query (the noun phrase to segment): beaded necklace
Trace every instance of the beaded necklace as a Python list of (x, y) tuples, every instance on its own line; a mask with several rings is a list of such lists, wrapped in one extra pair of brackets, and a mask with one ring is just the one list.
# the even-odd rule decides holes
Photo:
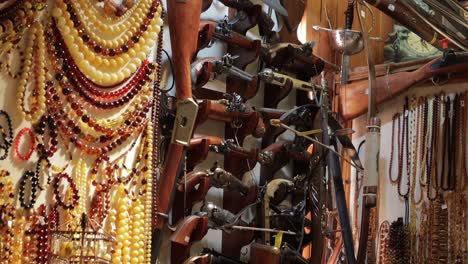
[[(428, 152), (430, 157), (427, 160), (427, 164), (428, 168), (427, 171), (430, 175), (427, 175), (427, 198), (431, 201), (435, 200), (439, 194), (439, 186), (437, 177), (438, 171), (438, 140), (439, 134), (440, 98), (437, 94), (433, 100), (433, 112), (431, 134), (431, 144), (428, 145), (430, 149)], [(431, 182), (434, 186), (434, 191), (435, 191), (433, 196), (431, 196), (432, 189)]]
[(0, 116), (3, 116), (5, 120), (6, 125), (5, 127), (1, 125), (0, 126), (0, 137), (1, 135), (0, 143), (0, 147), (3, 151), (4, 152), (2, 156), (0, 156), (0, 160), (4, 160), (7, 158), (10, 148), (12, 144), (13, 137), (13, 133), (12, 122), (10, 117), (6, 111), (2, 110), (0, 110)]
[[(158, 194), (158, 184), (160, 154), (160, 126), (159, 128), (161, 111), (160, 106), (162, 93), (161, 92), (163, 87), (162, 80), (163, 75), (161, 67), (158, 67), (155, 72), (156, 78), (153, 91), (153, 98), (155, 98), (151, 120), (153, 125), (148, 128), (152, 146), (151, 159), (149, 163), (151, 175), (148, 179), (149, 181), (147, 188), (150, 188), (147, 192), (145, 208), (146, 214), (147, 242), (146, 259), (146, 263), (151, 263), (151, 235), (153, 226), (157, 225), (158, 218), (156, 213), (159, 212), (157, 200)], [(162, 28), (158, 36), (158, 41), (156, 53), (156, 62), (159, 66), (162, 64), (163, 40), (164, 33)], [(163, 19), (166, 13), (164, 11), (161, 16)]]
[(0, 206), (10, 206), (14, 205), (14, 197), (15, 199), (14, 186), (11, 177), (10, 173), (6, 170), (0, 169), (0, 194), (1, 192)]
[(434, 101), (430, 98), (425, 98), (424, 123), (425, 123), (424, 128), (425, 135), (424, 136), (423, 159), (421, 164), (423, 169), (421, 172), (419, 181), (421, 186), (426, 187), (427, 183), (427, 180), (430, 176), (430, 170), (429, 163), (431, 160), (431, 155), (430, 151), (432, 147), (431, 143), (433, 116), (433, 103)]
[[(422, 123), (420, 119), (422, 118), (422, 108), (414, 96), (411, 99), (411, 112), (410, 116), (411, 122), (410, 130), (411, 146), (410, 145), (411, 152), (410, 157), (411, 165), (410, 172), (412, 176), (412, 180), (411, 193), (410, 195), (412, 208), (416, 209), (415, 208), (422, 200), (422, 190), (420, 187), (420, 195), (418, 199), (416, 199), (415, 195), (419, 180), (418, 182), (415, 177), (420, 173), (421, 169), (420, 168), (421, 145), (421, 140)], [(413, 219), (413, 214), (411, 216)]]
[[(409, 161), (410, 163), (409, 154), (409, 113), (409, 103), (408, 98), (406, 96), (405, 101), (403, 117), (402, 123), (403, 122), (402, 128), (400, 136), (400, 147), (398, 167), (398, 183), (397, 188), (399, 196), (406, 200), (410, 191), (410, 181), (409, 174), (410, 176)], [(407, 189), (404, 194), (401, 190), (401, 185), (404, 168), (406, 168), (407, 181)], [(406, 154), (405, 159), (404, 154)], [(406, 167), (405, 166), (406, 163)]]
[(21, 263), (22, 258), (23, 254), (24, 238), (25, 233), (27, 224), (26, 218), (24, 215), (24, 211), (22, 210), (17, 210), (14, 223), (13, 226), (13, 232), (15, 235), (11, 244), (11, 248), (13, 252), (12, 256), (11, 257), (12, 263)]
[[(29, 37), (26, 44), (24, 61), (21, 67), (21, 75), (18, 84), (17, 94), (18, 102), (18, 111), (24, 119), (32, 123), (36, 123), (46, 110), (45, 86), (46, 80), (45, 68), (46, 58), (45, 60), (46, 53), (44, 35), (44, 31), (41, 22), (36, 22), (29, 28)], [(34, 79), (34, 89), (31, 93), (29, 100), (30, 102), (29, 109), (26, 109), (25, 104), (26, 88), (30, 82), (31, 75)]]
[(388, 259), (388, 245), (389, 235), (390, 225), (388, 221), (385, 221), (381, 223), (379, 230), (379, 238), (378, 253), (379, 251), (378, 259), (378, 263), (387, 263)]
[[(400, 131), (400, 118), (401, 114), (399, 113), (395, 113), (392, 118), (392, 127), (391, 142), (391, 146), (390, 159), (388, 173), (390, 182), (393, 184), (397, 184), (399, 180), (399, 176), (398, 174), (396, 179), (393, 179), (392, 174), (393, 176), (393, 164), (395, 152), (394, 149), (397, 148), (396, 154), (397, 156), (397, 162), (399, 162), (400, 150), (400, 147), (399, 147), (401, 143), (399, 139)], [(395, 131), (396, 124), (395, 126), (396, 123), (398, 125), (398, 129)], [(398, 137), (395, 143), (395, 136)], [(399, 172), (399, 163), (397, 165)]]
[[(52, 183), (53, 191), (55, 200), (58, 206), (62, 207), (63, 209), (68, 210), (75, 208), (79, 203), (79, 197), (80, 199), (79, 191), (72, 177), (65, 173), (61, 173), (55, 177)], [(72, 201), (68, 203), (63, 199), (61, 198), (60, 191), (59, 186), (60, 188), (60, 182), (64, 180), (67, 181), (69, 185), (69, 188), (73, 194), (72, 197)]]
[(0, 244), (0, 263), (12, 263), (12, 258), (14, 250), (14, 242), (15, 236), (14, 232), (15, 214), (16, 210), (12, 204), (7, 205), (5, 204), (0, 206), (0, 237), (1, 235)]
[[(58, 28), (57, 33), (60, 32), (73, 60), (77, 62), (79, 70), (88, 78), (95, 83), (102, 86), (110, 86), (120, 83), (133, 74), (149, 54), (156, 38), (162, 24), (162, 20), (158, 19), (161, 11), (158, 1), (154, 1), (147, 16), (150, 23), (143, 26), (139, 26), (138, 30), (141, 35), (136, 35), (130, 39), (131, 43), (119, 42), (119, 38), (114, 38), (115, 42), (123, 47), (117, 48), (108, 48), (102, 44), (92, 44), (97, 40), (94, 35), (87, 31), (81, 36), (74, 27), (86, 24), (84, 21), (80, 21), (71, 5), (67, 5), (61, 1), (57, 1), (57, 5), (53, 12), (54, 17)], [(152, 33), (145, 34), (140, 32), (145, 32), (147, 30)], [(84, 31), (84, 27), (79, 30)], [(91, 49), (88, 44), (93, 46)]]
[(46, 207), (43, 203), (38, 209), (37, 216), (37, 220), (35, 225), (35, 229), (34, 231), (36, 235), (36, 257), (34, 260), (35, 263), (41, 264), (45, 264), (49, 263), (50, 251), (50, 240), (49, 225), (47, 216), (46, 211)]
[(446, 191), (451, 190), (450, 186), (448, 181), (450, 172), (450, 157), (452, 156), (450, 148), (451, 143), (452, 119), (451, 99), (447, 95), (447, 97), (443, 96), (444, 108), (443, 116), (444, 116), (442, 128), (442, 157), (441, 172), (439, 177), (440, 181), (441, 190)]
[[(100, 12), (95, 9), (93, 5), (85, 0), (79, 0), (77, 1), (72, 1), (72, 4), (78, 12), (77, 14), (81, 21), (89, 21), (92, 23), (86, 23), (82, 25), (90, 34), (92, 38), (96, 40), (100, 44), (104, 44), (111, 48), (116, 48), (121, 47), (121, 43), (128, 41), (132, 36), (136, 34), (138, 30), (144, 23), (147, 17), (145, 16), (153, 4), (153, 0), (141, 0), (130, 10), (123, 16), (115, 20), (108, 20), (109, 16), (102, 17)], [(106, 39), (111, 41), (104, 42), (105, 38)], [(122, 41), (116, 41), (118, 39)], [(145, 32), (144, 34), (149, 34)]]
[[(40, 181), (39, 179), (40, 175), (40, 171), (42, 163), (42, 160), (39, 160), (36, 165), (34, 171), (28, 170), (25, 172), (19, 182), (19, 199), (21, 207), (28, 210), (33, 208), (36, 201), (38, 195), (38, 191), (41, 190)], [(26, 184), (28, 180), (30, 183), (29, 199), (26, 202), (25, 192), (26, 194)]]

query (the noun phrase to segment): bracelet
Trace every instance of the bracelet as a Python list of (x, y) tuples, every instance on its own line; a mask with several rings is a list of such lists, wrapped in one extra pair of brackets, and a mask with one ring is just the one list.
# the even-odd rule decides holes
[[(79, 197), (79, 192), (73, 180), (68, 174), (64, 173), (57, 175), (53, 182), (53, 191), (55, 199), (58, 205), (62, 207), (67, 210), (72, 209), (76, 206), (78, 205)], [(60, 196), (59, 188), (60, 184), (60, 182), (62, 179), (66, 180), (69, 184), (69, 189), (70, 187), (73, 193), (72, 197), (72, 201), (70, 204), (66, 204), (66, 202)]]
[[(16, 155), (19, 159), (23, 161), (27, 161), (31, 156), (35, 148), (35, 137), (33, 131), (29, 128), (22, 128), (15, 138), (14, 143), (14, 150)], [(21, 138), (27, 133), (29, 136), (31, 141), (30, 143), (30, 147), (26, 155), (23, 155), (19, 150), (19, 144), (21, 140)]]

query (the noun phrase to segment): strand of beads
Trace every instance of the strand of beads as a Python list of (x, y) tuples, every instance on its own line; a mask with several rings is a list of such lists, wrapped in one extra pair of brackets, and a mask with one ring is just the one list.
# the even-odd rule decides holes
[[(37, 198), (38, 194), (38, 190), (40, 189), (39, 182), (39, 178), (40, 162), (38, 162), (34, 171), (29, 170), (25, 172), (19, 183), (19, 199), (21, 207), (22, 207), (27, 210), (33, 208)], [(30, 180), (30, 186), (29, 199), (27, 202), (25, 197), (26, 189), (26, 182)]]
[(11, 204), (4, 204), (0, 206), (0, 221), (3, 223), (0, 227), (0, 237), (1, 235), (0, 244), (0, 263), (12, 263), (12, 258), (14, 250), (14, 246), (13, 242), (15, 238), (14, 229), (14, 224), (16, 219), (15, 216), (16, 208)]
[(37, 219), (35, 210), (34, 209), (29, 211), (27, 216), (26, 217), (27, 224), (26, 225), (26, 230), (24, 234), (23, 241), (23, 246), (22, 263), (30, 263), (36, 258), (37, 254), (36, 235), (34, 231)]
[(37, 237), (36, 242), (36, 249), (37, 247), (36, 254), (35, 263), (40, 264), (45, 264), (49, 263), (50, 249), (49, 239), (50, 237), (49, 229), (49, 225), (46, 212), (46, 207), (44, 204), (39, 207), (37, 214), (38, 219), (36, 224), (35, 231)]
[(0, 160), (4, 160), (8, 157), (9, 150), (12, 144), (13, 136), (13, 131), (12, 122), (10, 117), (6, 111), (2, 110), (0, 110), (0, 116), (4, 116), (5, 121), (6, 123), (6, 127), (0, 125), (0, 129), (1, 139), (0, 143), (4, 143), (0, 145), (0, 150), (1, 148), (4, 152), (2, 156), (0, 156)]
[[(131, 227), (130, 232), (131, 236), (129, 242), (125, 241), (124, 247), (130, 249), (130, 261), (126, 263), (145, 263), (145, 261), (146, 239), (147, 234), (144, 232), (146, 231), (145, 224), (145, 212), (144, 207), (142, 203), (138, 198), (132, 204), (130, 211), (131, 219)], [(125, 263), (125, 258), (123, 258), (123, 259)]]
[(120, 184), (117, 188), (117, 191), (115, 195), (115, 205), (117, 209), (112, 209), (116, 211), (116, 238), (115, 251), (112, 256), (112, 262), (117, 264), (118, 263), (130, 263), (131, 259), (130, 252), (130, 248), (128, 247), (130, 240), (130, 230), (129, 226), (130, 222), (129, 207), (131, 202), (126, 193), (124, 184)]
[(144, 173), (142, 181), (142, 186), (144, 191), (142, 194), (143, 198), (144, 214), (144, 232), (145, 236), (144, 241), (145, 241), (144, 262), (140, 263), (151, 263), (151, 257), (152, 225), (153, 199), (152, 195), (153, 181), (153, 157), (152, 155), (154, 150), (153, 141), (153, 123), (150, 121), (147, 126), (147, 140), (146, 138), (147, 147), (146, 154), (147, 158), (146, 163), (147, 169)]
[(12, 263), (21, 263), (21, 261), (23, 253), (23, 238), (25, 233), (26, 227), (26, 218), (23, 210), (18, 210), (17, 213), (14, 223), (13, 232), (15, 236), (12, 242), (12, 247), (13, 251), (12, 258)]
[[(37, 122), (40, 117), (44, 114), (46, 108), (45, 101), (46, 101), (45, 94), (45, 84), (46, 80), (45, 73), (46, 51), (45, 47), (44, 32), (41, 22), (37, 22), (32, 25), (30, 29), (28, 43), (27, 41), (25, 52), (25, 59), (21, 69), (21, 75), (18, 83), (17, 96), (17, 105), (20, 113), (24, 119), (33, 123)], [(35, 79), (35, 88), (29, 97), (31, 104), (29, 110), (25, 108), (24, 104), (26, 93), (26, 88), (29, 82), (30, 75), (34, 75)]]
[(86, 161), (81, 158), (78, 158), (74, 167), (74, 172), (78, 193), (79, 194), (78, 205), (75, 209), (75, 215), (81, 215), (86, 212), (86, 204), (88, 197), (88, 193), (87, 174), (88, 169), (87, 166)]
[(15, 198), (13, 181), (12, 181), (10, 173), (6, 170), (0, 169), (0, 192), (2, 195), (0, 201), (0, 206), (13, 206), (14, 204), (14, 196)]
[(14, 186), (9, 172), (5, 170), (0, 169), (0, 193), (2, 194), (0, 198), (0, 220), (3, 224), (0, 227), (0, 263), (11, 263), (11, 259), (14, 249), (12, 243), (14, 236), (13, 229), (13, 225), (15, 218), (15, 214), (16, 210), (14, 206)]
[[(80, 195), (77, 187), (71, 176), (65, 173), (64, 173), (57, 175), (54, 179), (53, 184), (52, 182), (54, 196), (58, 206), (61, 206), (63, 209), (68, 210), (72, 209), (78, 206)], [(68, 182), (72, 193), (73, 193), (71, 202), (67, 204), (65, 200), (61, 198), (59, 189), (61, 180), (64, 180)]]
[[(77, 1), (71, 1), (72, 4), (78, 12), (77, 13), (81, 21), (88, 21), (90, 22), (83, 25), (89, 32), (96, 33), (92, 36), (98, 39), (102, 38), (109, 39), (114, 39), (124, 33), (131, 34), (135, 34), (139, 30), (137, 26), (141, 26), (145, 18), (142, 14), (147, 14), (154, 0), (140, 0), (138, 4), (134, 6), (134, 8), (128, 12), (117, 21), (109, 21), (107, 16), (103, 18), (93, 7), (87, 0), (79, 0)], [(113, 43), (109, 43), (109, 45), (116, 45)], [(126, 36), (121, 38), (125, 40)]]
[[(17, 135), (14, 140), (14, 149), (16, 156), (19, 160), (25, 161), (29, 160), (29, 159), (33, 153), (35, 148), (35, 137), (33, 132), (30, 128), (24, 127), (26, 128), (21, 129), (19, 133)], [(19, 147), (21, 140), (25, 135), (29, 136), (29, 148), (26, 154), (24, 156), (19, 149)]]
[[(148, 16), (150, 20), (150, 24), (138, 29), (141, 35), (136, 35), (130, 40), (133, 46), (130, 49), (129, 44), (119, 43), (117, 39), (111, 40), (123, 46), (119, 49), (106, 47), (101, 44), (94, 44), (92, 49), (85, 43), (95, 43), (95, 40), (90, 41), (90, 31), (81, 36), (73, 25), (80, 25), (85, 22), (79, 20), (78, 16), (70, 8), (66, 8), (64, 3), (58, 5), (54, 10), (53, 14), (56, 20), (58, 31), (61, 34), (73, 60), (77, 62), (79, 70), (88, 78), (93, 82), (102, 86), (111, 86), (120, 83), (132, 75), (140, 66), (150, 52), (162, 24), (160, 17), (161, 9), (156, 6), (160, 5), (156, 2), (152, 7)], [(66, 19), (69, 16), (75, 20)], [(71, 15), (68, 11), (72, 11)]]

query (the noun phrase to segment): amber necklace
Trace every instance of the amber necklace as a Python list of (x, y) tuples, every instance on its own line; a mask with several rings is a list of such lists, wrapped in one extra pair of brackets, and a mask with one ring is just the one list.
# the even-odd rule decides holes
[(144, 27), (139, 27), (138, 31), (143, 33), (145, 28), (151, 33), (138, 35), (131, 39), (132, 43), (138, 42), (131, 47), (119, 42), (114, 38), (115, 43), (122, 47), (118, 49), (113, 48), (109, 49), (102, 44), (97, 44), (90, 48), (86, 43), (97, 40), (89, 31), (81, 36), (73, 26), (79, 26), (87, 22), (81, 21), (71, 8), (71, 5), (66, 6), (63, 2), (58, 1), (53, 13), (57, 24), (58, 30), (60, 32), (73, 60), (76, 61), (80, 70), (85, 76), (98, 85), (107, 86), (111, 86), (119, 83), (132, 75), (139, 67), (150, 52), (159, 31), (163, 21), (159, 19), (161, 9), (157, 7), (160, 4), (156, 1), (152, 8), (149, 9), (151, 13), (147, 15), (151, 22), (151, 24)]
[[(18, 84), (17, 96), (19, 104), (18, 105), (18, 109), (23, 118), (33, 123), (37, 122), (44, 113), (46, 108), (45, 89), (46, 79), (45, 71), (46, 53), (44, 35), (44, 31), (41, 22), (36, 22), (31, 26), (28, 40), (26, 45), (24, 62), (21, 68), (21, 75)], [(31, 104), (28, 111), (25, 107), (26, 88), (28, 85), (31, 75), (33, 75), (35, 88), (31, 93), (30, 100)]]

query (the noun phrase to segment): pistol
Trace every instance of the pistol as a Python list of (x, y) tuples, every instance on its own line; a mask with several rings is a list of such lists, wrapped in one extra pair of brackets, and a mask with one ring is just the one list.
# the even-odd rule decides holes
[(207, 214), (209, 221), (209, 226), (212, 228), (220, 228), (224, 229), (224, 226), (231, 226), (235, 225), (246, 226), (249, 224), (241, 219), (239, 215), (235, 215), (235, 214), (225, 209), (219, 207), (210, 202), (206, 202), (200, 209), (200, 212), (203, 212)]
[[(191, 66), (191, 71), (193, 91), (196, 96), (202, 97), (208, 91), (200, 91), (205, 84), (213, 77), (216, 77), (220, 75), (227, 75), (226, 81), (227, 85), (227, 93), (237, 93), (245, 100), (252, 98), (258, 92), (258, 77), (249, 73), (242, 69), (247, 65), (243, 62), (239, 62), (238, 60), (246, 57), (233, 56), (227, 54), (220, 58), (213, 57), (205, 58), (195, 61)], [(207, 96), (213, 98), (212, 94)], [(220, 99), (219, 97), (215, 99)]]
[(254, 110), (250, 105), (243, 103), (242, 97), (234, 93), (232, 94), (224, 94), (225, 99), (217, 100), (204, 100), (199, 103), (199, 110), (197, 118), (197, 124), (200, 124), (204, 122), (208, 119), (229, 123), (232, 129), (236, 129), (239, 142), (242, 142), (246, 136), (251, 135), (257, 138), (261, 138), (265, 133), (265, 124), (260, 113)]
[(219, 22), (209, 21), (202, 21), (199, 26), (198, 50), (200, 50), (210, 46), (213, 41), (218, 40), (225, 42), (226, 44), (236, 46), (243, 49), (245, 53), (254, 53), (256, 58), (259, 54), (261, 49), (261, 42), (258, 40), (253, 40), (237, 32), (232, 29), (233, 25), (226, 19)]
[(190, 213), (193, 206), (196, 203), (204, 200), (208, 191), (211, 187), (220, 188), (230, 191), (239, 193), (243, 197), (249, 200), (253, 200), (249, 198), (249, 194), (255, 192), (255, 186), (250, 187), (229, 172), (217, 166), (216, 162), (210, 170), (200, 171), (193, 171), (189, 173), (183, 178), (178, 181), (177, 191), (175, 196), (172, 217), (176, 220), (180, 219), (185, 214)]
[(183, 263), (189, 257), (190, 253), (190, 248), (193, 243), (202, 239), (206, 234), (208, 230), (208, 224), (209, 220), (206, 215), (200, 214), (202, 215), (192, 215), (185, 218), (178, 223), (175, 231), (171, 234), (170, 238), (171, 244), (171, 263), (176, 264)]
[(221, 75), (225, 75), (240, 79), (249, 82), (256, 82), (256, 78), (251, 74), (241, 69), (234, 65), (234, 61), (240, 57), (236, 56), (231, 56), (229, 53), (220, 58), (214, 57), (209, 57), (200, 59), (192, 63), (191, 68), (191, 74), (193, 89), (201, 88), (213, 77), (215, 78)]

